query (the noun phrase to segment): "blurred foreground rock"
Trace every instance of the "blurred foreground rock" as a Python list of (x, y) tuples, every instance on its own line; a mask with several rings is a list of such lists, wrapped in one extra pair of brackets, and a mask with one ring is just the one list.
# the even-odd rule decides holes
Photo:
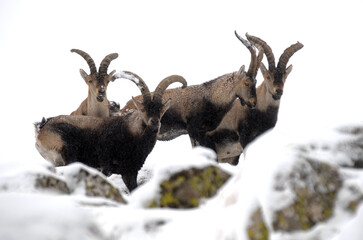
[(78, 163), (74, 163), (74, 164), (64, 167), (60, 172), (65, 178), (69, 187), (71, 192), (84, 192), (85, 196), (97, 197), (101, 197), (113, 200), (120, 203), (126, 203), (118, 189), (113, 186), (101, 173), (82, 164)]
[(218, 167), (214, 166), (208, 166), (202, 169), (192, 168), (178, 172), (169, 177), (169, 179), (163, 181), (160, 185), (160, 194), (158, 198), (153, 200), (149, 205), (151, 207), (183, 208), (193, 208), (198, 206), (202, 200), (213, 197), (221, 186), (230, 178), (230, 175)]
[(303, 143), (290, 141), (287, 145), (272, 143), (277, 138), (272, 134), (257, 144), (272, 145), (268, 161), (287, 156), (284, 168), (275, 170), (272, 180), (272, 188), (269, 196), (276, 201), (286, 203), (276, 207), (262, 204), (249, 216), (249, 223), (246, 229), (246, 234), (250, 240), (270, 239), (272, 235), (284, 236), (283, 239), (314, 239), (323, 240), (328, 235), (336, 232), (335, 227), (329, 227), (329, 221), (345, 223), (344, 219), (348, 216), (354, 216), (363, 200), (363, 171), (361, 170), (363, 161), (363, 124), (352, 125), (336, 128), (327, 134)]
[(298, 162), (290, 173), (289, 173), (287, 178), (277, 176), (275, 187), (276, 191), (286, 191), (287, 187), (295, 194), (294, 201), (292, 204), (276, 212), (273, 223), (273, 227), (275, 231), (287, 231), (306, 230), (316, 225), (317, 223), (325, 221), (332, 216), (337, 193), (341, 186), (341, 181), (337, 168), (321, 162), (309, 160), (305, 160), (300, 162)]

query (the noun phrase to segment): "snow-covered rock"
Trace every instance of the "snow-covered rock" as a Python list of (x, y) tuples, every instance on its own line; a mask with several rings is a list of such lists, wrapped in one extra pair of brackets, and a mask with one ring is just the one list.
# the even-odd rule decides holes
[(73, 194), (79, 194), (88, 196), (101, 197), (114, 200), (120, 203), (126, 203), (118, 189), (106, 179), (106, 177), (98, 171), (83, 164), (79, 163), (75, 163), (62, 167), (60, 167), (56, 170), (58, 174), (64, 177), (70, 189)]
[[(363, 171), (358, 168), (362, 159), (363, 144), (362, 143), (363, 123), (350, 123), (319, 131), (306, 131), (304, 135), (296, 132), (287, 132), (282, 128), (276, 128), (259, 138), (247, 148), (244, 159), (239, 166), (240, 171), (218, 196), (218, 206), (226, 206), (240, 212), (241, 216), (237, 218), (243, 231), (240, 236), (241, 239), (329, 239), (340, 234), (346, 222), (354, 217), (359, 206), (363, 199)], [(235, 221), (236, 217), (230, 217), (235, 220), (230, 224), (237, 225)]]
[[(289, 131), (278, 126), (259, 138), (248, 147), (238, 166), (234, 167), (227, 164), (215, 164), (215, 153), (207, 149), (198, 148), (176, 155), (160, 156), (160, 161), (146, 162), (140, 173), (139, 187), (130, 194), (123, 195), (119, 193), (124, 187), (121, 176), (115, 175), (107, 178), (97, 171), (78, 163), (56, 169), (44, 162), (8, 161), (0, 166), (0, 218), (0, 235), (0, 239), (17, 239), (21, 238), (34, 239), (75, 239), (82, 235), (89, 239), (234, 239), (242, 240), (253, 239), (291, 240), (360, 239), (362, 232), (359, 227), (362, 221), (363, 181), (363, 170), (359, 167), (362, 160), (363, 123), (357, 122), (319, 130)], [(223, 185), (216, 187), (215, 195), (209, 198), (201, 197), (183, 180), (190, 179), (200, 189), (207, 185), (214, 186), (219, 175), (231, 176)], [(161, 204), (161, 197), (165, 194), (188, 205), (198, 199), (198, 207), (187, 210), (174, 209), (175, 204)], [(126, 197), (127, 205), (117, 202), (118, 197), (121, 203)]]

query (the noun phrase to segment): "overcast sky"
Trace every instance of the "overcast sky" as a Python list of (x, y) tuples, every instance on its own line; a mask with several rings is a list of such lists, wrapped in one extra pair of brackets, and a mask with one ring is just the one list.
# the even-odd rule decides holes
[[(287, 81), (281, 103), (279, 124), (293, 123), (291, 127), (309, 127), (316, 120), (330, 121), (336, 119), (363, 120), (362, 99), (362, 45), (363, 1), (333, 1), (194, 1), (108, 1), (41, 1), (37, 0), (27, 1), (0, 0), (0, 40), (1, 92), (0, 159), (22, 157), (33, 159), (40, 158), (34, 147), (34, 136), (33, 123), (47, 117), (71, 113), (87, 96), (87, 87), (79, 73), (80, 67), (89, 72), (88, 64), (78, 55), (69, 51), (74, 47), (88, 52), (98, 65), (106, 54), (117, 52), (120, 56), (110, 64), (109, 70), (130, 70), (141, 76), (152, 90), (166, 75), (177, 74), (184, 76), (190, 85), (204, 82), (237, 70), (244, 64), (248, 67), (250, 60), (249, 51), (234, 37), (234, 29), (243, 37), (246, 32), (264, 39), (271, 47), (277, 60), (285, 48), (298, 41), (304, 44), (304, 48), (295, 54), (289, 61), (294, 67)], [(109, 85), (108, 98), (124, 104), (133, 96), (140, 94), (138, 88), (126, 80), (120, 79)], [(258, 82), (263, 81), (259, 72)]]

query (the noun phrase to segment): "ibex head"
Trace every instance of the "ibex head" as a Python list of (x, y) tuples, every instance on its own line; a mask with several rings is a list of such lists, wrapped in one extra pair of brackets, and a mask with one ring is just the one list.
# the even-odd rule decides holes
[(294, 53), (303, 48), (303, 44), (298, 42), (292, 45), (286, 49), (280, 57), (276, 68), (275, 59), (272, 51), (269, 45), (264, 41), (257, 37), (246, 34), (247, 39), (252, 43), (257, 46), (263, 48), (268, 62), (269, 66), (268, 70), (262, 62), (260, 68), (268, 89), (274, 100), (279, 100), (283, 93), (284, 84), (288, 76), (292, 70), (292, 65), (286, 68), (286, 66), (290, 58)]
[(113, 53), (108, 55), (103, 59), (101, 63), (98, 72), (94, 62), (90, 55), (85, 52), (81, 50), (76, 49), (72, 49), (71, 52), (75, 52), (82, 56), (87, 62), (90, 68), (90, 74), (88, 74), (82, 69), (80, 69), (80, 73), (85, 82), (89, 86), (89, 90), (92, 96), (96, 97), (98, 102), (102, 102), (106, 97), (106, 93), (107, 87), (110, 81), (114, 81), (116, 79), (111, 76), (115, 73), (115, 70), (108, 74), (107, 75), (107, 71), (108, 67), (112, 60), (116, 59), (119, 55), (117, 53)]
[(238, 35), (236, 31), (235, 32), (236, 37), (247, 47), (251, 54), (251, 60), (249, 68), (246, 74), (245, 70), (245, 66), (243, 65), (236, 74), (237, 80), (242, 82), (242, 84), (239, 84), (238, 97), (240, 100), (242, 105), (246, 104), (248, 107), (253, 108), (255, 107), (257, 102), (256, 91), (256, 77), (258, 69), (263, 57), (263, 49), (259, 47), (259, 53), (256, 57), (256, 52), (253, 45), (249, 42)]
[(143, 98), (142, 103), (133, 97), (132, 100), (137, 109), (140, 113), (142, 117), (143, 121), (151, 130), (155, 132), (159, 131), (160, 125), (160, 120), (171, 104), (171, 99), (169, 99), (165, 102), (162, 101), (162, 99), (164, 92), (169, 85), (175, 82), (179, 82), (183, 84), (182, 88), (186, 88), (187, 84), (186, 80), (182, 77), (178, 75), (173, 75), (166, 78), (161, 81), (156, 88), (152, 97), (151, 94), (146, 84), (141, 77), (131, 72), (125, 71), (118, 74), (114, 76), (128, 79), (134, 82), (139, 88), (142, 94)]

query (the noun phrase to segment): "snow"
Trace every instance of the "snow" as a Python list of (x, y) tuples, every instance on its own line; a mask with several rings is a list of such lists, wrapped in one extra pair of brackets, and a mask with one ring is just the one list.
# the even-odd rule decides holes
[[(263, 216), (269, 229), (272, 227), (273, 212), (291, 204), (294, 194), (287, 189), (278, 192), (273, 188), (277, 181), (275, 177), (280, 174), (279, 181), (287, 181), (281, 173), (288, 172), (299, 163), (299, 147), (315, 142), (309, 139), (305, 141), (289, 138), (294, 133), (285, 134), (283, 128), (278, 127), (259, 138), (246, 149), (246, 153), (237, 167), (222, 164), (221, 167), (234, 176), (220, 190), (216, 196), (192, 210), (146, 209), (144, 204), (159, 192), (159, 183), (175, 172), (188, 168), (201, 168), (211, 165), (216, 166), (214, 152), (206, 148), (183, 149), (181, 155), (177, 150), (172, 158), (159, 153), (146, 162), (138, 178), (145, 182), (131, 194), (122, 193), (129, 204), (121, 204), (108, 200), (84, 196), (84, 192), (72, 185), (72, 178), (82, 167), (94, 174), (100, 174), (95, 170), (78, 163), (54, 169), (46, 162), (28, 162), (22, 160), (2, 162), (0, 168), (0, 177), (2, 185), (0, 193), (0, 210), (3, 214), (0, 218), (0, 224), (7, 227), (0, 231), (0, 236), (6, 239), (19, 239), (27, 237), (27, 239), (57, 239), (63, 231), (67, 231), (62, 239), (70, 239), (82, 235), (96, 239), (199, 239), (203, 238), (214, 239), (248, 239), (245, 230), (250, 224), (249, 218), (258, 207), (263, 208)], [(363, 219), (361, 208), (357, 216), (344, 210), (352, 194), (350, 190), (355, 186), (360, 186), (357, 191), (363, 192), (363, 174), (359, 170), (342, 170), (342, 176), (346, 179), (345, 186), (338, 196), (336, 209), (332, 218), (308, 231), (291, 233), (271, 232), (271, 239), (341, 239), (349, 233), (362, 234), (358, 231), (349, 231)], [(73, 191), (69, 196), (58, 193), (49, 193), (34, 189), (34, 177), (38, 173), (55, 176), (69, 183)], [(346, 134), (333, 129), (336, 134), (335, 139), (325, 139), (326, 135), (314, 132), (318, 137), (314, 141), (323, 145), (347, 140)], [(121, 178), (114, 175), (107, 179), (120, 188)], [(326, 155), (317, 153), (316, 157), (324, 159)], [(16, 231), (19, 225), (23, 227), (20, 231)], [(350, 122), (347, 126), (357, 126)], [(333, 158), (331, 164), (337, 164)], [(261, 147), (266, 149), (260, 152)]]
[[(234, 1), (223, 2), (203, 1), (152, 1), (132, 2), (108, 1), (101, 4), (91, 1), (70, 1), (54, 2), (39, 0), (14, 2), (6, 0), (0, 2), (0, 64), (2, 68), (2, 93), (0, 97), (2, 116), (0, 127), (0, 239), (238, 239), (248, 239), (244, 229), (250, 224), (249, 217), (260, 206), (263, 210), (263, 216), (271, 231), (272, 212), (289, 204), (293, 200), (289, 188), (277, 193), (271, 188), (276, 174), (291, 170), (296, 162), (290, 160), (298, 156), (312, 157), (333, 165), (351, 165), (350, 157), (361, 153), (351, 150), (347, 156), (345, 143), (354, 140), (355, 135), (338, 131), (342, 126), (361, 126), (363, 122), (361, 64), (362, 48), (357, 47), (363, 42), (363, 36), (358, 30), (363, 20), (361, 1), (306, 1), (298, 6), (282, 0)], [(74, 165), (55, 169), (39, 155), (34, 146), (34, 123), (42, 118), (68, 114), (77, 108), (87, 95), (87, 89), (78, 72), (79, 68), (87, 68), (87, 63), (69, 55), (69, 49), (79, 48), (89, 53), (97, 64), (109, 52), (117, 52), (121, 55), (109, 65), (119, 70), (131, 70), (146, 79), (148, 86), (157, 85), (166, 75), (179, 74), (185, 77), (189, 85), (198, 84), (237, 70), (250, 62), (250, 56), (233, 34), (234, 30), (248, 32), (265, 40), (271, 47), (277, 60), (285, 48), (298, 41), (304, 44), (304, 48), (295, 54), (287, 64), (293, 64), (293, 69), (286, 82), (280, 108), (278, 123), (274, 130), (266, 133), (249, 146), (237, 167), (220, 164), (223, 169), (234, 175), (214, 198), (194, 210), (144, 209), (143, 204), (158, 188), (157, 183), (175, 171), (189, 167), (200, 167), (212, 164), (213, 153), (203, 149), (192, 150), (187, 135), (168, 142), (158, 142), (139, 173), (138, 182), (144, 184), (129, 195), (120, 176), (114, 175), (107, 179), (120, 189), (129, 204), (125, 205), (108, 200), (84, 196), (81, 190), (69, 195), (34, 188), (34, 180), (38, 174), (53, 176), (69, 182), (69, 176), (81, 166)], [(348, 200), (356, 194), (350, 188), (363, 192), (363, 176), (359, 170), (341, 170), (340, 174), (345, 178), (344, 189), (337, 195), (335, 214), (330, 220), (306, 232), (287, 233), (273, 232), (269, 239), (336, 239), (362, 239), (363, 206), (358, 207), (356, 214), (344, 210)], [(120, 81), (109, 84), (107, 96), (121, 105), (140, 93), (133, 85)], [(341, 39), (349, 37), (349, 44), (341, 45)], [(257, 78), (260, 85), (262, 77), (259, 71)], [(124, 72), (117, 72), (118, 77), (125, 77)], [(139, 83), (137, 78), (132, 78), (135, 83)], [(305, 154), (303, 148), (310, 150)]]
[(144, 91), (143, 90), (144, 87), (140, 85), (140, 80), (135, 76), (129, 73), (123, 72), (125, 71), (122, 71), (115, 73), (113, 76), (117, 78), (124, 78), (130, 80), (136, 84), (140, 90), (140, 91)]
[(57, 196), (53, 196), (36, 194), (26, 194), (20, 193), (0, 193), (0, 213), (1, 211), (0, 222), (1, 227), (0, 234), (0, 239), (27, 239), (31, 240), (48, 239), (98, 239), (104, 239), (103, 234), (91, 216), (88, 212), (78, 207), (69, 199)]

